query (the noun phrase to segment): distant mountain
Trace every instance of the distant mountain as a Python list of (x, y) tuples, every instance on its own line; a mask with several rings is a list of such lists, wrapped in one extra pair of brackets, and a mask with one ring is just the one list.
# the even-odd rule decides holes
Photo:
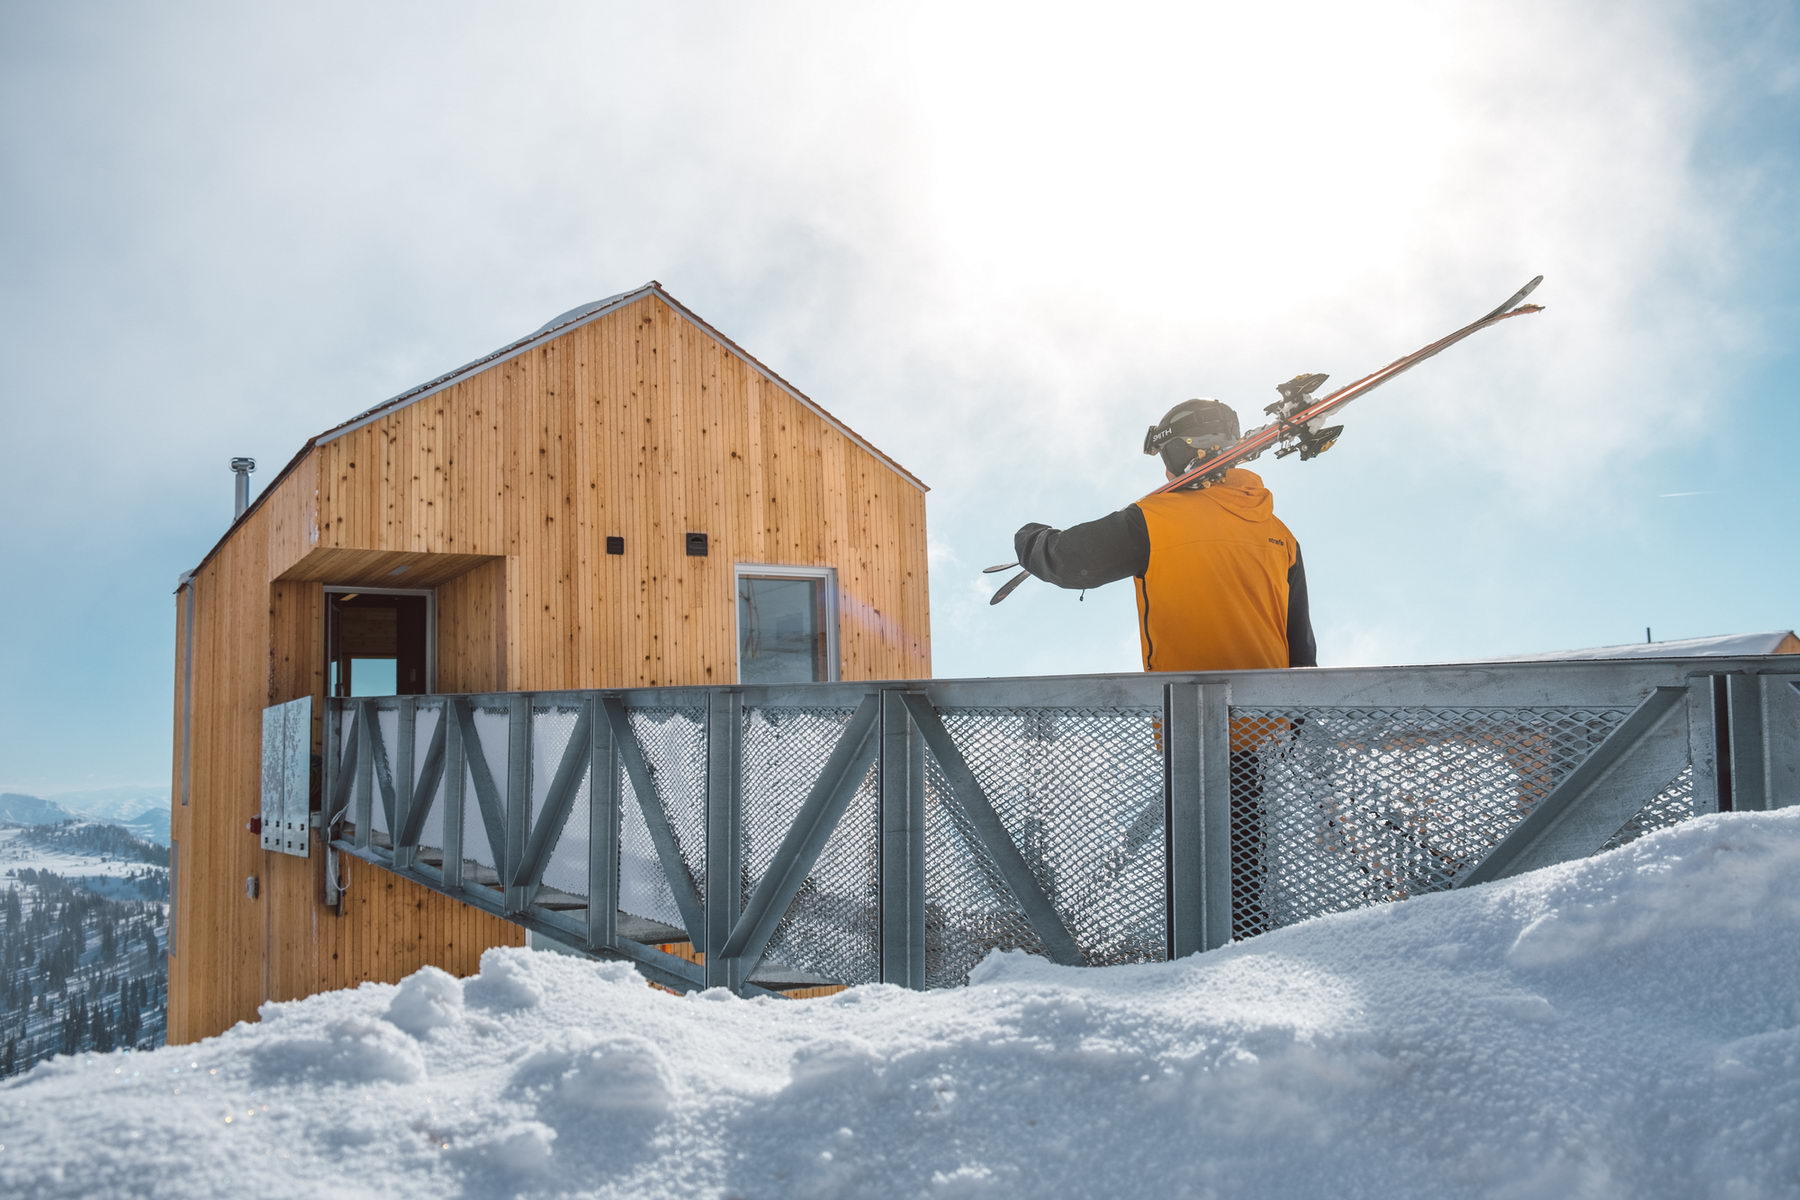
[(153, 809), (168, 809), (170, 798), (167, 786), (132, 785), (99, 789), (55, 793), (48, 798), (71, 813), (113, 823), (127, 822)]
[(22, 825), (44, 825), (75, 819), (76, 814), (51, 801), (35, 796), (13, 793), (0, 793), (0, 822)]
[[(171, 814), (165, 797), (158, 798), (153, 788), (117, 788), (87, 793), (64, 793), (53, 799), (17, 793), (0, 793), (0, 824), (28, 826), (53, 825), (72, 820), (90, 820), (119, 827), (144, 840), (163, 846), (170, 845)], [(72, 801), (83, 797), (98, 797), (102, 800), (88, 808), (77, 808)], [(149, 805), (136, 804), (130, 794), (151, 796)], [(107, 807), (128, 812), (125, 816), (106, 815)], [(105, 801), (109, 796), (115, 803), (108, 805)]]
[(112, 822), (139, 838), (166, 847), (171, 842), (171, 815), (167, 807), (158, 807), (143, 812), (132, 819)]

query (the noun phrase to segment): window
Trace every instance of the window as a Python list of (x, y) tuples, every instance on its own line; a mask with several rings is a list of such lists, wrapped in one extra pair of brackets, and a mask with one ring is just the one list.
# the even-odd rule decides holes
[(786, 567), (739, 564), (736, 572), (739, 681), (745, 684), (773, 684), (828, 681), (837, 679), (837, 605), (835, 571), (830, 568)]
[(428, 591), (343, 587), (326, 587), (327, 693), (333, 697), (428, 694), (434, 687), (435, 615), (434, 594)]

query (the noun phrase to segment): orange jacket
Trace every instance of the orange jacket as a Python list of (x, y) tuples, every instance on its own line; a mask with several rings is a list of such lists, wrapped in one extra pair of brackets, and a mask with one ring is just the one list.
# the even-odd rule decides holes
[(1298, 559), (1298, 543), (1286, 525), (1274, 515), (1271, 494), (1253, 472), (1234, 468), (1210, 488), (1163, 493), (1139, 501), (1149, 539), (1148, 565), (1135, 582), (1145, 670), (1178, 671), (1284, 668), (1292, 665), (1289, 639), (1290, 575)]
[(1112, 514), (1062, 530), (1035, 523), (1020, 528), (1013, 539), (1019, 562), (1034, 575), (1063, 588), (1084, 589), (1135, 576), (1145, 670), (1192, 671), (1313, 666), (1317, 664), (1302, 553), (1293, 535), (1273, 513), (1270, 495), (1253, 472), (1232, 468), (1211, 488), (1158, 494)]

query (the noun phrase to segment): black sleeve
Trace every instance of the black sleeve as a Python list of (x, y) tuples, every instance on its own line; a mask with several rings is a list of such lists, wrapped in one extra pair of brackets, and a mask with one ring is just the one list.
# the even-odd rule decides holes
[(1028, 524), (1017, 531), (1014, 544), (1018, 562), (1031, 574), (1063, 588), (1084, 589), (1143, 574), (1148, 568), (1150, 541), (1142, 512), (1135, 504), (1107, 516), (1060, 531), (1042, 524)]
[(1289, 647), (1290, 667), (1317, 667), (1316, 645), (1311, 622), (1307, 586), (1302, 555), (1296, 542), (1296, 559), (1288, 574), (1289, 590), (1289, 606), (1287, 628), (1287, 638)]

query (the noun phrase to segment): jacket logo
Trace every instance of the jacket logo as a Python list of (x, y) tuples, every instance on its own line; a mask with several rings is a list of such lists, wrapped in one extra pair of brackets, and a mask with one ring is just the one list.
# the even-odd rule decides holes
[(1276, 538), (1268, 538), (1267, 541), (1271, 544), (1284, 547), (1287, 545), (1284, 540)]

